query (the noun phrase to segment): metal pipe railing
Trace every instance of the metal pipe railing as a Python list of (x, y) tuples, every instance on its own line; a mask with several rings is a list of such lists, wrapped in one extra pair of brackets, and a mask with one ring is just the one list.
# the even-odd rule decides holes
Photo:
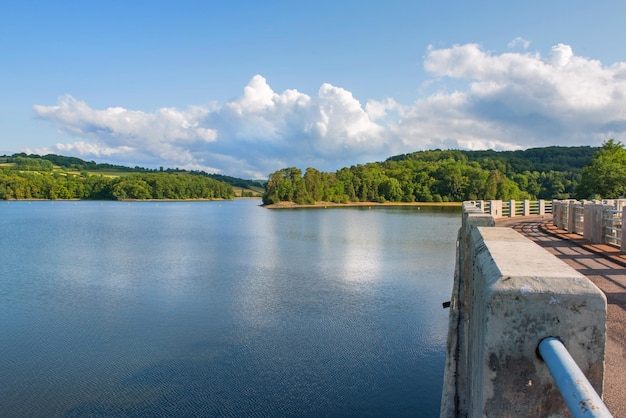
[(584, 207), (581, 203), (581, 205), (574, 205), (573, 209), (574, 211), (574, 230), (573, 232), (580, 235), (583, 235), (584, 229)]
[(622, 214), (621, 210), (607, 208), (604, 212), (603, 224), (604, 230), (604, 235), (603, 235), (605, 243), (610, 245), (614, 245), (619, 247), (621, 244)]
[[(572, 204), (572, 200), (562, 201), (552, 201), (553, 205), (552, 209), (554, 225), (558, 228), (567, 230), (571, 233), (577, 233), (588, 239), (595, 244), (606, 244), (622, 248), (622, 231), (623, 227), (622, 212), (619, 208), (626, 206), (626, 199), (613, 200), (590, 202), (583, 201)], [(592, 214), (587, 221), (591, 223), (587, 229), (586, 224), (586, 205), (592, 202), (596, 207), (600, 205), (602, 213), (599, 222)], [(595, 208), (591, 210), (595, 213)]]
[(496, 216), (499, 217), (521, 216), (536, 215), (544, 215), (553, 213), (553, 206), (552, 201), (540, 200), (534, 200), (515, 201), (515, 204), (512, 208), (511, 201), (493, 200), (477, 200), (475, 201), (467, 201), (483, 211), (483, 213), (491, 213), (492, 202), (501, 202), (502, 213)]
[(581, 417), (612, 417), (610, 412), (588, 380), (571, 356), (561, 341), (556, 338), (548, 337), (541, 341), (538, 348), (540, 354), (547, 366), (560, 391), (563, 398), (570, 412), (574, 418)]

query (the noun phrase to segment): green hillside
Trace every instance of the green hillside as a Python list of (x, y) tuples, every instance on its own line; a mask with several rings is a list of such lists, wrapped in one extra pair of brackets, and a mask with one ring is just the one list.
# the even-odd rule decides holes
[(166, 168), (152, 169), (98, 163), (77, 158), (51, 154), (42, 156), (21, 154), (0, 157), (0, 199), (221, 199), (262, 196), (265, 204), (287, 201), (306, 204), (322, 201), (342, 203), (353, 202), (454, 202), (479, 199), (561, 199), (574, 197), (581, 178), (581, 172), (600, 148), (594, 147), (553, 147), (514, 151), (493, 151), (429, 150), (393, 156), (384, 161), (345, 167), (335, 172), (321, 172), (314, 168), (303, 170), (292, 167), (279, 170), (269, 176), (268, 182), (241, 179), (225, 175)]
[(482, 151), (438, 150), (422, 151), (391, 157), (385, 161), (347, 167), (331, 173), (325, 173), (309, 167), (304, 173), (298, 168), (285, 168), (270, 175), (263, 201), (266, 205), (288, 200), (305, 205), (320, 201), (343, 203), (365, 201), (374, 202), (441, 202), (486, 199), (563, 199), (572, 197), (580, 180), (582, 168), (591, 161), (593, 155), (600, 148), (588, 147), (548, 147), (516, 151), (497, 152), (492, 150)]
[(0, 199), (111, 199), (115, 200), (130, 199), (230, 199), (234, 197), (260, 197), (264, 190), (263, 182), (235, 178), (227, 176), (211, 174), (201, 171), (190, 171), (175, 169), (164, 169), (152, 170), (140, 167), (131, 168), (123, 166), (90, 162), (74, 157), (69, 157), (52, 154), (42, 156), (36, 155), (27, 155), (23, 153), (0, 157)]

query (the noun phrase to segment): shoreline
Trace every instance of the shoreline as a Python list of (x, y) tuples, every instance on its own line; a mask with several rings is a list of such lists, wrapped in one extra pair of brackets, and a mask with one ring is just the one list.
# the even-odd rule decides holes
[(204, 202), (219, 201), (229, 201), (241, 199), (256, 199), (261, 200), (261, 197), (243, 197), (237, 196), (231, 199), (219, 198), (200, 198), (178, 199), (169, 198), (157, 199), (114, 199), (82, 199), (78, 198), (60, 199), (27, 198), (23, 199), (0, 199), (0, 202), (41, 202), (39, 201), (48, 202), (56, 202), (71, 201), (75, 202), (79, 201), (92, 202), (162, 202), (191, 202), (200, 201)]
[[(299, 204), (289, 201), (282, 201), (278, 203), (267, 205), (261, 204), (258, 206), (269, 209), (299, 209), (314, 208), (321, 209), (334, 207), (335, 208), (362, 207), (391, 207), (396, 206), (419, 207), (462, 207), (462, 202), (386, 202), (382, 203), (378, 202), (353, 202), (345, 203), (327, 202), (321, 201), (314, 204)], [(261, 197), (241, 197), (237, 196), (231, 199), (217, 198), (174, 199), (123, 199), (119, 200), (109, 199), (80, 199), (76, 198), (66, 199), (38, 199), (34, 198), (22, 199), (1, 199), (0, 201), (9, 202), (56, 202), (71, 201), (75, 202), (88, 201), (119, 202), (201, 202), (224, 201), (241, 200), (239, 199), (261, 200)]]
[(317, 202), (314, 204), (298, 204), (294, 202), (283, 201), (278, 203), (267, 205), (260, 205), (263, 207), (269, 209), (297, 209), (312, 208), (347, 207), (361, 207), (368, 206), (366, 207), (379, 206), (413, 206), (418, 207), (422, 206), (443, 207), (456, 207), (461, 208), (463, 202), (387, 202), (383, 203), (375, 202), (351, 202), (347, 203), (325, 202)]

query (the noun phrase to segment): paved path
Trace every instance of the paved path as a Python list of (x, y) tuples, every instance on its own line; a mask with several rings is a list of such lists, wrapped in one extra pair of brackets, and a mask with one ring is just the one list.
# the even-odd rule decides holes
[(603, 399), (614, 417), (626, 417), (626, 254), (611, 246), (591, 244), (578, 235), (568, 233), (555, 227), (552, 223), (552, 217), (550, 215), (513, 218), (504, 218), (497, 220), (497, 226), (511, 227), (531, 239), (586, 276), (604, 292), (607, 298), (607, 333), (604, 390)]

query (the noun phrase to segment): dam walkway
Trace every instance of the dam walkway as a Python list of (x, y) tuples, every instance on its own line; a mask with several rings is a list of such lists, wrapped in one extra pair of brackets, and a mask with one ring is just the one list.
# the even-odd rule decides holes
[(545, 249), (585, 276), (604, 292), (607, 298), (607, 321), (605, 367), (603, 400), (614, 417), (626, 417), (626, 255), (615, 247), (603, 244), (593, 244), (576, 234), (571, 234), (554, 226), (551, 215), (529, 216), (497, 219), (496, 226), (513, 228)]

